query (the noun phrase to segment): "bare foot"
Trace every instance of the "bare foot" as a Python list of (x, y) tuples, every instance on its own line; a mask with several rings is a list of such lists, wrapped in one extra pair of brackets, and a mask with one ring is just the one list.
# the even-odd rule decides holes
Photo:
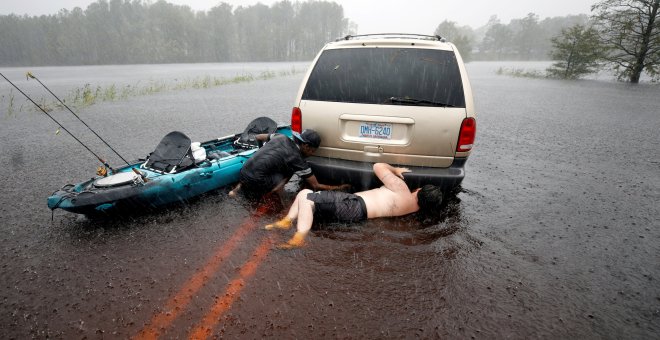
[(287, 217), (284, 217), (284, 218), (274, 223), (266, 225), (264, 228), (266, 230), (280, 229), (281, 230), (287, 230), (291, 228), (293, 224), (293, 221)]
[(292, 238), (288, 241), (277, 246), (278, 249), (287, 250), (294, 249), (302, 247), (305, 243), (304, 238), (305, 238), (305, 234), (300, 233), (296, 232)]
[(228, 194), (229, 197), (236, 197), (237, 193), (239, 192), (241, 188), (241, 184), (239, 182)]

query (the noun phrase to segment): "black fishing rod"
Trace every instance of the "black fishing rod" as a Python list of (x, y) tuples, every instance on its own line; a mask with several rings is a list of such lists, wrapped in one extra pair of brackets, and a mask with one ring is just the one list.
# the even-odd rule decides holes
[(0, 72), (0, 76), (1, 76), (15, 88), (24, 96), (37, 107), (52, 120), (62, 129), (65, 131), (79, 143), (84, 147), (98, 159), (104, 166), (108, 168), (114, 173), (113, 169), (106, 161), (101, 158), (88, 147), (61, 124), (54, 118), (43, 108), (39, 105), (26, 94), (18, 87)]
[(62, 105), (93, 133), (109, 148), (121, 159), (128, 165), (130, 164), (113, 148), (99, 135), (74, 112), (56, 95), (45, 85), (35, 76), (31, 72), (27, 72), (26, 75), (29, 78), (36, 80), (40, 84), (54, 97), (58, 100), (61, 105)]

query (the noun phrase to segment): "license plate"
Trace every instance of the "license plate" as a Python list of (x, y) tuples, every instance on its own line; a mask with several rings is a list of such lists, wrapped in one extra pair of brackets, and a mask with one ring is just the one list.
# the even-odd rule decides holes
[(367, 122), (362, 122), (360, 126), (359, 136), (363, 138), (384, 139), (391, 140), (392, 132), (392, 123)]

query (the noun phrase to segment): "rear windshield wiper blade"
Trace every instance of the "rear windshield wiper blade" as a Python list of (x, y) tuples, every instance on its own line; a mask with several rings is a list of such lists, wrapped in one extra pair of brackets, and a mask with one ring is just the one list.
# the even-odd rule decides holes
[(445, 107), (456, 107), (450, 104), (423, 99), (419, 99), (406, 97), (390, 97), (388, 100), (393, 103), (409, 104), (414, 105), (432, 106)]

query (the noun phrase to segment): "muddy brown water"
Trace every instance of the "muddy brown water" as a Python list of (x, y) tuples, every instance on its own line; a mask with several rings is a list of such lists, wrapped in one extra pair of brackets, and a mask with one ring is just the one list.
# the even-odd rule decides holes
[[(478, 138), (461, 192), (442, 206), (437, 217), (412, 216), (375, 220), (353, 225), (327, 224), (311, 236), (307, 248), (279, 252), (271, 244), (286, 240), (292, 231), (265, 232), (258, 228), (280, 216), (278, 209), (259, 214), (255, 203), (228, 198), (226, 188), (197, 200), (157, 212), (103, 219), (88, 219), (57, 210), (52, 221), (44, 199), (61, 185), (92, 177), (96, 166), (91, 157), (68, 136), (55, 133), (54, 124), (38, 113), (20, 112), (9, 116), (3, 111), (0, 133), (1, 232), (0, 331), (1, 338), (129, 338), (155, 325), (160, 338), (188, 338), (200, 324), (210, 327), (210, 337), (241, 338), (517, 338), (647, 339), (660, 337), (660, 159), (660, 100), (660, 87), (648, 84), (633, 86), (605, 80), (562, 81), (509, 78), (495, 75), (496, 63), (468, 64), (478, 112)], [(79, 114), (127, 158), (144, 157), (168, 131), (181, 130), (199, 142), (238, 131), (255, 116), (266, 115), (286, 124), (302, 74), (207, 89), (170, 92), (95, 105), (81, 110)], [(118, 67), (38, 70), (54, 77), (40, 79), (60, 90), (80, 85), (82, 75), (113, 81), (112, 75), (140, 78), (147, 71)], [(149, 76), (186, 71), (189, 66), (149, 66)], [(73, 128), (99, 150), (102, 146), (81, 128)], [(289, 64), (245, 66), (254, 72), (260, 68), (290, 68)], [(65, 112), (54, 112), (62, 121), (75, 126)], [(34, 82), (21, 84), (39, 94)], [(265, 252), (255, 251), (266, 241)], [(154, 321), (159, 314), (166, 323)]]

